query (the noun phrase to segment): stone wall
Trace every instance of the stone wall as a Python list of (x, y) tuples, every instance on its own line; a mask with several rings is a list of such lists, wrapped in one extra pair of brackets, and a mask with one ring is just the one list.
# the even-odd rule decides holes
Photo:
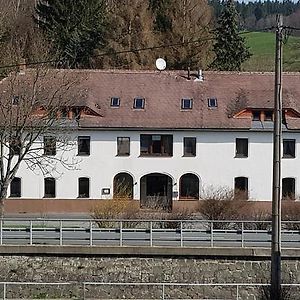
[[(159, 283), (163, 282), (180, 283), (255, 283), (268, 282), (270, 274), (270, 262), (266, 259), (257, 260), (196, 258), (190, 257), (186, 258), (180, 257), (173, 258), (159, 257), (154, 258), (146, 257), (112, 257), (104, 256), (100, 257), (40, 256), (17, 256), (1, 255), (0, 260), (0, 282), (73, 282), (68, 286), (29, 286), (11, 285), (7, 286), (7, 298), (17, 297), (22, 298), (68, 298), (83, 299), (85, 293), (85, 298), (108, 299), (114, 298), (133, 299), (162, 299), (162, 288), (153, 286), (133, 287), (124, 286), (112, 287), (108, 285), (100, 286), (87, 285), (84, 292), (82, 282), (115, 282), (119, 283), (130, 282)], [(177, 287), (173, 286), (165, 288), (165, 299), (197, 299), (201, 298), (236, 299), (236, 288), (216, 288)], [(283, 260), (283, 282), (300, 282), (300, 260)], [(251, 289), (240, 288), (240, 299), (267, 299), (259, 296), (261, 291)], [(3, 297), (3, 285), (0, 289), (0, 297)], [(288, 299), (298, 299), (293, 297)], [(294, 295), (297, 292), (295, 288)]]

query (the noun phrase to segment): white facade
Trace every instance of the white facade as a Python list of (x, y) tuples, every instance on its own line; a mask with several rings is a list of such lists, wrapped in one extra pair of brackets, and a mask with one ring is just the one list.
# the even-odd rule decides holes
[[(94, 199), (113, 198), (113, 183), (115, 175), (124, 172), (130, 174), (133, 178), (133, 199), (140, 199), (141, 177), (151, 173), (160, 173), (168, 175), (172, 178), (173, 192), (173, 200), (177, 200), (181, 176), (187, 173), (192, 173), (199, 177), (200, 193), (210, 186), (234, 188), (234, 179), (239, 176), (248, 178), (249, 200), (270, 200), (272, 191), (272, 131), (207, 131), (201, 130), (175, 131), (99, 130), (80, 130), (77, 135), (90, 137), (90, 156), (77, 156), (77, 143), (68, 153), (64, 154), (76, 160), (76, 170), (68, 170), (58, 166), (58, 173), (45, 176), (39, 173), (29, 170), (24, 163), (18, 172), (17, 177), (21, 178), (21, 198), (34, 199), (44, 198), (44, 177), (56, 177), (56, 199), (76, 199), (78, 195), (78, 178), (87, 176), (90, 180), (89, 198)], [(169, 134), (173, 136), (173, 157), (146, 157), (140, 155), (140, 134)], [(300, 185), (299, 181), (300, 173), (300, 133), (295, 132), (284, 133), (283, 139), (296, 139), (296, 148), (295, 158), (287, 158), (282, 160), (282, 177), (295, 178), (295, 190), (296, 198), (300, 193)], [(183, 137), (196, 137), (196, 157), (183, 157)], [(130, 137), (130, 156), (117, 156), (117, 137)], [(248, 138), (248, 158), (235, 158), (236, 144), (236, 138)], [(106, 195), (101, 194), (104, 188), (110, 188), (110, 194)], [(59, 149), (57, 155), (60, 155)]]

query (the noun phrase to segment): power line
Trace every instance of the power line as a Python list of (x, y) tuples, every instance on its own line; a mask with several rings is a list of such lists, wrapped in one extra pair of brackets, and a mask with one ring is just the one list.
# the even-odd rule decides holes
[[(148, 47), (131, 49), (118, 51), (109, 51), (98, 54), (93, 56), (94, 57), (99, 57), (115, 55), (122, 54), (139, 52), (159, 49), (177, 47), (183, 47), (189, 44), (199, 43), (214, 40), (217, 38), (213, 37), (206, 37), (208, 38), (203, 38), (189, 41), (185, 42), (177, 43), (162, 45)], [(63, 62), (67, 59), (56, 59), (52, 60), (49, 60), (39, 61), (24, 63), (19, 63), (8, 65), (6, 65), (0, 66), (0, 69), (11, 68), (23, 66), (33, 66), (38, 65), (56, 63)], [(275, 28), (273, 27), (268, 27), (270, 28), (266, 28), (259, 30), (254, 31), (256, 32), (261, 32), (271, 30)], [(254, 32), (252, 31), (244, 31), (239, 33), (241, 35), (252, 33)], [(212, 34), (214, 33), (216, 29), (215, 29), (208, 32)]]

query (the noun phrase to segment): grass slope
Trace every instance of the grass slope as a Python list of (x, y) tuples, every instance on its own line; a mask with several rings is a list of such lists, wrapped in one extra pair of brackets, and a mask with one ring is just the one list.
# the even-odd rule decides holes
[[(243, 64), (243, 70), (248, 71), (274, 71), (275, 44), (275, 34), (268, 32), (252, 32), (244, 35), (251, 52), (253, 55), (248, 61)], [(283, 46), (283, 71), (300, 71), (300, 37), (289, 36), (287, 43)]]

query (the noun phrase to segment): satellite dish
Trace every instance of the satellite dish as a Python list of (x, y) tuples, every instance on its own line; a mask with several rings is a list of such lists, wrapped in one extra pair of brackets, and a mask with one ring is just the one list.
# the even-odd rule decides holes
[(158, 58), (156, 61), (156, 68), (160, 71), (162, 71), (166, 69), (166, 61), (162, 58)]

